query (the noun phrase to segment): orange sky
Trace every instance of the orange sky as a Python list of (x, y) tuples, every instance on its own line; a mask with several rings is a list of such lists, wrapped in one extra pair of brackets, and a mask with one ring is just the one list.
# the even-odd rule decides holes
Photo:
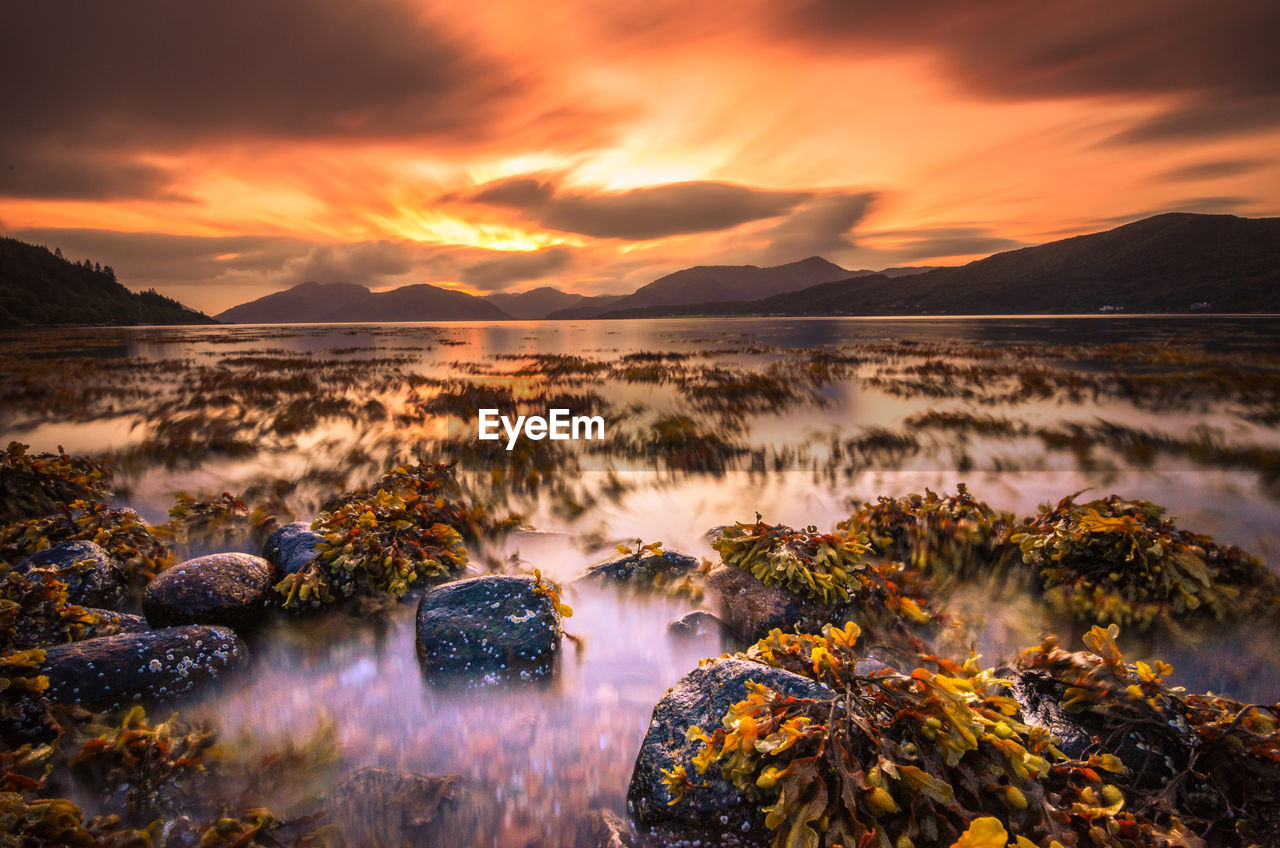
[(159, 290), (210, 313), (306, 280), (356, 282), (376, 288), (426, 281), (483, 293), (551, 284), (584, 293), (627, 292), (671, 270), (695, 264), (776, 264), (818, 254), (849, 268), (954, 263), (1170, 210), (1280, 215), (1280, 62), (1271, 42), (1280, 25), (1275, 2), (1164, 0), (1031, 5), (1013, 0), (887, 4), (854, 0), (669, 2), (664, 0), (451, 3), (329, 0), (227, 0), (214, 5), (129, 0), (105, 5), (50, 0), (13, 9), (0, 45), (0, 101), (9, 105), (0, 133), (0, 232), (113, 265), (126, 285)]

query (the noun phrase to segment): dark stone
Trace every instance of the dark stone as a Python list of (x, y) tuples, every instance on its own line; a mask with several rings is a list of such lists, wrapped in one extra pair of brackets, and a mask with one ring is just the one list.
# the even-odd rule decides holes
[(309, 523), (303, 522), (294, 522), (279, 527), (268, 538), (263, 551), (263, 558), (276, 566), (282, 576), (298, 572), (317, 559), (316, 547), (324, 538), (312, 529)]
[(667, 625), (668, 632), (674, 636), (685, 638), (700, 638), (708, 636), (722, 637), (731, 631), (725, 623), (713, 614), (703, 611), (692, 611), (673, 620)]
[(343, 843), (351, 846), (448, 845), (493, 845), (499, 814), (496, 802), (486, 793), (472, 791), (465, 781), (455, 776), (433, 777), (368, 767), (349, 774), (331, 793), (326, 803), (326, 822), (336, 825), (341, 832)]
[(42, 573), (52, 575), (66, 584), (69, 603), (82, 606), (115, 609), (126, 599), (128, 589), (126, 577), (116, 561), (101, 546), (89, 541), (69, 541), (31, 555), (14, 568), (14, 573), (25, 574)]
[[(199, 684), (223, 675), (246, 659), (246, 649), (234, 632), (224, 627), (188, 626), (94, 638), (45, 648), (45, 659), (34, 673), (47, 676), (49, 684), (42, 697), (54, 705), (77, 706), (96, 711), (110, 709), (146, 700), (164, 700), (185, 694)], [(33, 698), (18, 704), (16, 729), (29, 732), (36, 729), (44, 712)]]
[(574, 844), (575, 848), (634, 848), (635, 842), (629, 824), (611, 811), (593, 810), (577, 825)]
[(612, 581), (631, 584), (648, 585), (679, 578), (696, 571), (700, 561), (693, 557), (670, 551), (666, 551), (661, 554), (642, 556), (625, 554), (588, 567), (577, 579), (582, 580)]
[[(787, 695), (815, 698), (831, 697), (831, 691), (816, 682), (792, 673), (742, 659), (720, 659), (691, 671), (663, 696), (655, 707), (652, 720), (637, 757), (627, 799), (638, 829), (667, 843), (696, 838), (711, 838), (716, 845), (768, 845), (770, 838), (757, 805), (744, 800), (734, 785), (721, 778), (715, 765), (699, 776), (691, 763), (701, 744), (685, 740), (688, 727), (696, 725), (711, 733), (733, 704), (748, 697), (747, 681), (754, 681)], [(696, 786), (677, 805), (667, 806), (671, 799), (663, 778), (663, 769), (671, 769), (684, 764)]]
[(88, 638), (125, 633), (134, 633), (147, 632), (152, 629), (146, 619), (141, 616), (102, 609), (86, 608), (86, 612), (97, 615), (100, 619), (99, 623), (93, 626)]
[(416, 619), (417, 652), (425, 671), (430, 675), (468, 674), (482, 676), (481, 682), (494, 682), (503, 678), (533, 679), (549, 674), (561, 643), (559, 615), (548, 595), (534, 592), (535, 579), (525, 576), (484, 576), (446, 584), (428, 591), (420, 601)]
[(711, 569), (706, 578), (707, 593), (714, 599), (721, 620), (741, 639), (752, 642), (765, 637), (775, 627), (791, 633), (798, 625), (802, 632), (817, 633), (828, 623), (841, 625), (850, 620), (861, 621), (866, 617), (860, 615), (856, 606), (849, 604), (825, 604), (800, 598), (776, 586), (767, 586), (748, 573), (735, 567), (720, 563)]
[(276, 580), (276, 569), (264, 559), (243, 553), (223, 553), (205, 556), (183, 562), (161, 573), (147, 586), (143, 600), (143, 610), (148, 622), (157, 627), (181, 624), (219, 624), (234, 627), (245, 627), (259, 622), (263, 617), (264, 610), (271, 605), (271, 593)]

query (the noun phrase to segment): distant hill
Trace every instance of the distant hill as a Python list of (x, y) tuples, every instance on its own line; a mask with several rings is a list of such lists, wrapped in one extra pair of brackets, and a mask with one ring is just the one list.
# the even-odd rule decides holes
[(705, 302), (754, 300), (785, 292), (796, 291), (819, 283), (847, 278), (859, 272), (851, 272), (820, 257), (811, 257), (800, 261), (772, 267), (744, 266), (698, 266), (669, 274), (604, 307), (597, 304), (574, 307), (554, 314), (558, 318), (583, 318), (594, 317), (606, 311), (634, 310), (657, 306), (692, 304)]
[(324, 284), (313, 282), (307, 282), (231, 308), (217, 315), (218, 320), (230, 323), (322, 323), (331, 320), (330, 316), (349, 305), (372, 297), (372, 292), (364, 286), (341, 283)]
[(761, 299), (609, 312), (600, 317), (614, 318), (744, 314), (845, 315), (1097, 313), (1101, 311), (1150, 312), (1280, 312), (1280, 218), (1250, 219), (1227, 215), (1169, 213), (1105, 231), (998, 254), (955, 268), (943, 268), (893, 279), (879, 274), (824, 283), (799, 291)]
[(558, 310), (549, 314), (547, 318), (551, 319), (572, 318), (579, 318), (598, 315), (627, 296), (623, 295), (597, 295), (595, 296), (584, 296), (582, 300), (569, 309)]
[(542, 319), (554, 312), (579, 305), (585, 300), (584, 296), (565, 292), (550, 286), (543, 286), (525, 292), (517, 293), (497, 293), (485, 296), (483, 299), (493, 304), (513, 318), (524, 320)]
[(0, 237), (0, 326), (76, 324), (216, 324), (212, 318), (153, 291), (134, 293), (118, 282), (112, 268), (70, 261), (44, 247), (29, 244), (15, 239)]
[(220, 320), (232, 323), (350, 323), (416, 321), (509, 320), (511, 316), (484, 299), (461, 292), (424, 284), (405, 286), (386, 292), (372, 292), (364, 286), (337, 283), (325, 284), (309, 282), (231, 308), (217, 316)]

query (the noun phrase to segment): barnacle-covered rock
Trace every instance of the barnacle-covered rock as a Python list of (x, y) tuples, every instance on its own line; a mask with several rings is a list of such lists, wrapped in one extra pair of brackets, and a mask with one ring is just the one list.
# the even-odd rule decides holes
[(439, 586), (426, 593), (420, 601), (416, 617), (417, 653), (427, 675), (468, 675), (471, 682), (493, 682), (508, 678), (532, 679), (549, 675), (563, 639), (559, 621), (564, 609), (552, 584), (537, 577), (498, 575), (473, 578)]
[(102, 547), (91, 541), (76, 540), (62, 543), (34, 554), (19, 563), (13, 570), (18, 574), (37, 573), (52, 575), (66, 584), (68, 602), (82, 606), (114, 609), (124, 601), (128, 588), (125, 576), (117, 563)]
[(260, 622), (265, 608), (271, 605), (271, 592), (276, 576), (275, 568), (264, 559), (243, 553), (225, 553), (205, 556), (183, 562), (160, 574), (147, 586), (143, 599), (143, 610), (150, 624), (159, 627), (184, 624), (218, 624), (233, 627), (244, 627)]
[(263, 558), (274, 564), (282, 576), (294, 574), (316, 561), (320, 545), (324, 541), (323, 537), (312, 529), (310, 524), (305, 522), (292, 522), (276, 529), (268, 538), (263, 550)]
[(664, 551), (659, 545), (639, 546), (639, 550), (633, 551), (620, 544), (619, 555), (586, 568), (577, 579), (582, 580), (609, 581), (635, 586), (662, 588), (696, 571), (699, 565), (699, 559), (672, 551)]
[(65, 511), (7, 525), (0, 529), (0, 558), (14, 565), (38, 552), (63, 542), (76, 540), (91, 541), (102, 547), (120, 566), (132, 585), (142, 585), (173, 560), (171, 553), (135, 510), (127, 508), (114, 509), (97, 502), (78, 499), (65, 507)]
[(326, 804), (326, 822), (336, 826), (346, 846), (455, 845), (462, 848), (492, 845), (499, 812), (495, 801), (487, 793), (473, 791), (463, 779), (455, 776), (429, 777), (418, 774), (367, 767), (351, 773), (334, 788)]
[[(223, 675), (247, 659), (246, 648), (234, 632), (224, 627), (185, 626), (88, 639), (45, 649), (43, 660), (35, 667), (35, 674), (47, 678), (48, 684), (40, 697), (55, 705), (76, 705), (91, 710), (105, 710), (144, 700), (161, 700), (185, 694), (199, 684)], [(41, 706), (33, 696), (26, 704), (18, 726), (31, 730), (42, 711)]]
[[(784, 694), (812, 698), (833, 695), (821, 684), (787, 671), (740, 659), (717, 659), (709, 662), (686, 675), (659, 700), (636, 760), (628, 793), (628, 802), (632, 816), (640, 830), (665, 843), (711, 835), (717, 845), (762, 844), (765, 816), (713, 767), (701, 776), (686, 772), (700, 745), (686, 737), (689, 728), (715, 726), (734, 704), (748, 697), (748, 682), (762, 684)], [(680, 793), (678, 779), (682, 775), (697, 781)]]
[(731, 633), (730, 628), (720, 618), (706, 611), (696, 610), (682, 615), (668, 623), (667, 628), (668, 633), (674, 636), (682, 638), (700, 638), (710, 636), (722, 637)]

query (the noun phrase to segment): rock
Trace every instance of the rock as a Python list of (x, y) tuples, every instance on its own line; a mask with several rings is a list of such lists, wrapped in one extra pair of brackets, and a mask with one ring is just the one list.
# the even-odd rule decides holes
[(721, 619), (741, 639), (752, 642), (762, 638), (775, 627), (791, 633), (798, 624), (802, 632), (819, 633), (824, 623), (842, 624), (849, 620), (862, 621), (864, 616), (859, 615), (856, 606), (848, 604), (825, 604), (800, 598), (776, 586), (766, 586), (750, 574), (735, 567), (720, 562), (709, 571), (706, 581), (707, 591), (714, 601)]
[(347, 846), (445, 845), (474, 846), (493, 844), (498, 814), (496, 802), (485, 793), (472, 791), (464, 781), (456, 776), (435, 777), (368, 767), (351, 773), (334, 789), (326, 803), (326, 823), (337, 825)]
[[(711, 733), (731, 706), (747, 696), (746, 682), (751, 680), (796, 697), (830, 697), (830, 691), (816, 682), (793, 673), (741, 659), (726, 658), (714, 661), (690, 672), (663, 696), (655, 707), (653, 717), (637, 757), (628, 793), (629, 808), (638, 828), (667, 844), (693, 838), (711, 838), (714, 845), (768, 845), (770, 838), (757, 805), (745, 800), (734, 786), (720, 777), (714, 764), (704, 775), (697, 775), (691, 761), (701, 744), (687, 741), (685, 733), (694, 724)], [(661, 771), (683, 763), (697, 785), (677, 804), (669, 806), (670, 796)]]
[(609, 811), (593, 810), (578, 825), (574, 843), (575, 848), (634, 848), (635, 844), (630, 827), (622, 818)]
[(691, 611), (669, 622), (667, 629), (671, 635), (683, 638), (699, 638), (710, 636), (722, 637), (730, 632), (730, 628), (720, 619), (714, 615), (705, 611)]
[(279, 527), (268, 538), (263, 551), (263, 558), (276, 566), (281, 576), (296, 573), (317, 559), (316, 547), (324, 539), (320, 534), (311, 529), (311, 525), (305, 522), (294, 522)]
[(627, 554), (590, 566), (580, 574), (577, 580), (611, 581), (639, 585), (652, 585), (674, 580), (696, 571), (700, 562), (693, 557), (666, 550), (662, 554), (642, 556)]
[[(144, 700), (163, 700), (184, 694), (200, 683), (222, 676), (247, 658), (247, 650), (234, 632), (224, 627), (187, 626), (93, 638), (47, 648), (44, 660), (35, 673), (47, 676), (49, 685), (43, 695), (51, 704), (76, 705), (95, 711), (115, 708)], [(17, 723), (30, 731), (39, 720), (40, 708), (33, 700), (20, 706), (23, 714)]]
[(14, 573), (25, 574), (43, 573), (51, 575), (67, 584), (68, 602), (81, 606), (114, 609), (123, 603), (127, 595), (127, 579), (116, 561), (100, 545), (87, 541), (69, 541), (31, 555), (14, 568)]
[(271, 606), (271, 592), (276, 580), (276, 569), (264, 559), (243, 553), (223, 553), (205, 556), (183, 562), (161, 573), (147, 586), (143, 600), (143, 610), (148, 622), (157, 627), (184, 624), (219, 624), (234, 627), (246, 627), (261, 620), (265, 608)]
[(481, 682), (493, 682), (503, 678), (533, 679), (550, 673), (561, 643), (560, 619), (551, 598), (534, 590), (535, 578), (523, 576), (485, 576), (448, 583), (430, 590), (421, 598), (416, 619), (417, 650), (420, 661), (429, 675), (470, 674), (483, 676)]
[(102, 609), (86, 608), (86, 612), (97, 615), (101, 621), (91, 628), (88, 638), (127, 633), (149, 632), (151, 628), (146, 619), (141, 616)]

